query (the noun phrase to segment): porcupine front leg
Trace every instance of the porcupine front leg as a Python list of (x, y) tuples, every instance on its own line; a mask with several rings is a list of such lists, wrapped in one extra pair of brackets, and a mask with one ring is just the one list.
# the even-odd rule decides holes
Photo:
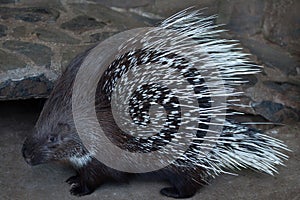
[(82, 196), (90, 194), (103, 184), (110, 181), (115, 181), (122, 182), (127, 179), (125, 179), (125, 174), (121, 172), (117, 171), (106, 166), (94, 158), (91, 158), (87, 163), (80, 167), (76, 168), (77, 174), (73, 176), (66, 180), (67, 183), (71, 185), (70, 194), (78, 196)]
[(71, 185), (70, 194), (78, 196), (82, 196), (90, 194), (102, 184), (107, 181), (107, 176), (104, 172), (104, 168), (106, 168), (107, 167), (103, 165), (94, 158), (90, 158), (92, 159), (88, 161), (82, 165), (79, 165), (75, 166), (77, 172), (75, 176), (73, 176), (66, 180), (67, 183)]

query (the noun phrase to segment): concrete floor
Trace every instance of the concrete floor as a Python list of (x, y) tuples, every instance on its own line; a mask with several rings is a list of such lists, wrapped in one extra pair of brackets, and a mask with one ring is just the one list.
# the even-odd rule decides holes
[[(30, 132), (38, 115), (41, 104), (36, 101), (23, 101), (21, 102), (0, 102), (0, 198), (1, 200), (12, 199), (28, 199), (32, 200), (39, 199), (80, 199), (84, 200), (93, 199), (111, 200), (116, 199), (129, 199), (133, 200), (142, 199), (170, 199), (164, 197), (159, 194), (159, 190), (168, 184), (163, 182), (157, 182), (134, 180), (127, 184), (122, 185), (112, 184), (107, 184), (103, 186), (91, 195), (80, 198), (69, 195), (69, 185), (64, 181), (70, 176), (74, 174), (73, 171), (65, 167), (53, 164), (31, 167), (25, 163), (22, 157), (21, 152), (22, 143), (24, 139)], [(255, 199), (290, 200), (295, 200), (300, 199), (300, 135), (300, 123), (297, 124), (284, 126), (269, 132), (274, 136), (284, 141), (294, 151), (287, 154), (291, 157), (286, 163), (286, 167), (279, 167), (279, 174), (274, 177), (246, 170), (239, 172), (239, 177), (223, 175), (212, 181), (211, 185), (200, 189), (196, 196), (190, 199), (214, 200), (212, 199), (240, 199), (251, 200)]]

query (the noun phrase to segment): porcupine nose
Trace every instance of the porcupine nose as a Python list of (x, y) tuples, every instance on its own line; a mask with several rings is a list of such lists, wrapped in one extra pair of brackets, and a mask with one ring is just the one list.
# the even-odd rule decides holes
[(23, 157), (26, 162), (27, 163), (31, 165), (31, 155), (29, 151), (28, 150), (27, 146), (28, 142), (27, 143), (28, 139), (27, 137), (23, 144), (22, 149), (22, 153)]

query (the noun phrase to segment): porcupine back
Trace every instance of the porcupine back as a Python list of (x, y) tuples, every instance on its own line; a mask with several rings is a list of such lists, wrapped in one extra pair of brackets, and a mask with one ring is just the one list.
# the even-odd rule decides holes
[[(280, 141), (265, 135), (259, 131), (225, 119), (227, 115), (237, 114), (228, 111), (227, 106), (232, 104), (241, 106), (237, 99), (229, 97), (237, 97), (242, 93), (234, 91), (236, 87), (246, 82), (240, 76), (258, 73), (260, 67), (250, 62), (234, 40), (220, 39), (218, 34), (224, 31), (212, 23), (216, 16), (203, 17), (196, 11), (192, 12), (182, 11), (164, 21), (161, 25), (146, 33), (141, 39), (133, 38), (125, 43), (121, 48), (134, 47), (136, 42), (142, 43), (142, 48), (133, 49), (126, 53), (118, 56), (106, 70), (99, 82), (96, 94), (101, 94), (101, 98), (96, 99), (96, 104), (100, 113), (104, 106), (109, 114), (97, 116), (104, 130), (109, 120), (109, 131), (114, 126), (116, 135), (108, 135), (115, 144), (122, 148), (132, 152), (148, 152), (161, 150), (166, 154), (175, 154), (180, 155), (176, 161), (171, 163), (176, 168), (202, 168), (210, 176), (226, 173), (226, 169), (232, 169), (249, 168), (267, 173), (272, 175), (276, 170), (275, 165), (281, 164), (288, 157), (279, 151), (288, 149)], [(121, 107), (129, 106), (126, 111), (130, 115), (123, 115), (123, 124), (130, 127), (133, 123), (139, 126), (134, 129), (122, 129), (115, 123), (111, 109), (112, 96), (114, 92), (118, 94), (117, 110), (125, 110)], [(190, 138), (189, 148), (164, 148), (168, 143), (178, 147), (182, 138)], [(151, 115), (151, 109), (152, 105), (160, 105), (161, 110)], [(195, 121), (197, 126), (188, 126), (191, 121)], [(180, 129), (183, 124), (188, 124), (184, 130)], [(164, 118), (164, 123), (160, 122)]]

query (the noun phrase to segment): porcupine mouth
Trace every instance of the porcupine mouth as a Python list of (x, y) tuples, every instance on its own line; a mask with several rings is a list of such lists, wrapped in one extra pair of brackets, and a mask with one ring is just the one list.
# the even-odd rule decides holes
[[(155, 102), (156, 103), (163, 107), (167, 115), (166, 123), (159, 133), (154, 133), (149, 137), (135, 137), (125, 133), (120, 129), (118, 127), (113, 118), (110, 107), (110, 97), (116, 80), (131, 69), (130, 57), (134, 57), (137, 65), (138, 66), (146, 64), (154, 64), (167, 65), (166, 61), (159, 60), (160, 55), (164, 55), (168, 59), (174, 59), (177, 61), (168, 66), (174, 68), (184, 76), (188, 83), (194, 86), (194, 93), (198, 94), (209, 89), (204, 84), (204, 79), (197, 77), (200, 73), (196, 68), (188, 68), (188, 61), (184, 58), (173, 53), (160, 52), (156, 51), (149, 51), (141, 49), (132, 52), (128, 52), (120, 56), (112, 62), (105, 72), (105, 76), (101, 77), (98, 83), (95, 98), (96, 113), (105, 108), (111, 114), (105, 115), (97, 114), (98, 121), (105, 133), (112, 143), (116, 145), (120, 148), (127, 151), (132, 152), (146, 153), (160, 149), (166, 145), (173, 139), (175, 134), (178, 130), (180, 125), (181, 111), (180, 105), (177, 97), (173, 97), (165, 101), (167, 96), (173, 92), (167, 88), (156, 83), (153, 83), (141, 85), (131, 96), (129, 105), (129, 115), (134, 123), (143, 126), (149, 124), (151, 120), (149, 114), (151, 103)], [(207, 132), (202, 130), (208, 130), (208, 124), (211, 120), (209, 116), (199, 116), (198, 129), (196, 135), (197, 138), (203, 138)], [(211, 107), (211, 97), (198, 97), (197, 100), (200, 108), (207, 108)], [(196, 139), (187, 151), (196, 146), (196, 143), (202, 143), (202, 140)], [(109, 121), (114, 124), (108, 127), (103, 123)], [(121, 70), (116, 70), (124, 66)], [(183, 68), (185, 72), (180, 72)]]

